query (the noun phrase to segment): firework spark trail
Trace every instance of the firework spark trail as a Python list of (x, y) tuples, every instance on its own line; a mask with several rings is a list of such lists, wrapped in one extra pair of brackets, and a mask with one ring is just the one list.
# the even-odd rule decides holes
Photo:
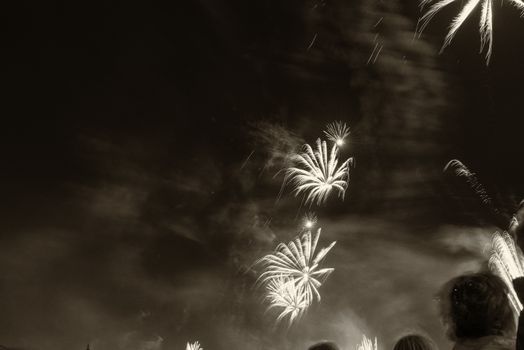
[[(383, 46), (381, 43), (379, 47), (379, 45), (378, 41), (375, 45), (373, 50), (366, 64), (367, 66), (372, 61), (373, 65), (377, 60), (383, 48)], [(378, 51), (377, 49), (378, 47)]]
[(471, 172), (467, 166), (465, 166), (460, 160), (454, 159), (447, 163), (442, 172), (446, 172), (449, 170), (453, 170), (454, 174), (457, 176), (465, 178), (470, 187), (479, 197), (482, 203), (489, 207), (495, 214), (500, 215), (500, 211), (496, 208), (491, 198), (482, 184), (478, 180), (475, 173)]
[(189, 341), (186, 346), (186, 350), (202, 350), (204, 349), (200, 347), (200, 343), (197, 341), (193, 343), (189, 343)]
[(241, 171), (244, 168), (252, 156), (254, 154), (255, 150), (252, 150), (252, 151), (248, 156), (241, 166), (240, 169)]
[(288, 179), (295, 187), (293, 191), (297, 197), (301, 193), (307, 194), (305, 204), (316, 202), (317, 205), (324, 203), (329, 195), (334, 190), (338, 191), (339, 197), (344, 198), (345, 192), (348, 186), (349, 176), (349, 167), (353, 162), (353, 158), (349, 158), (339, 166), (337, 157), (338, 147), (334, 144), (329, 155), (328, 155), (326, 142), (317, 138), (317, 150), (314, 152), (310, 145), (306, 144), (304, 153), (295, 154), (293, 158), (296, 166), (288, 168), (286, 173), (285, 184)]
[[(457, 16), (453, 19), (441, 49), (441, 53), (450, 44), (458, 30), (480, 2), (481, 4), (481, 13), (479, 26), (480, 38), (480, 53), (482, 53), (487, 46), (485, 58), (486, 58), (486, 64), (489, 64), (492, 52), (493, 36), (493, 0), (469, 0)], [(422, 32), (437, 13), (443, 8), (457, 0), (439, 0), (434, 3), (434, 0), (422, 0), (420, 5), (422, 8), (428, 4), (433, 3), (426, 13), (421, 17), (420, 22), (422, 22), (419, 33), (419, 38)], [(521, 0), (507, 0), (520, 10), (524, 12), (524, 2)]]
[[(373, 50), (366, 63), (366, 65), (369, 65), (372, 61), (373, 65), (377, 60), (382, 50), (384, 45), (376, 41), (379, 37), (379, 33), (376, 33), (373, 41), (375, 44)], [(382, 16), (381, 18), (374, 26), (374, 27), (378, 26), (381, 22), (383, 18)]]
[(300, 318), (310, 305), (304, 285), (297, 285), (293, 279), (280, 276), (272, 279), (266, 285), (267, 294), (265, 299), (269, 302), (268, 310), (275, 308), (280, 309), (276, 322), (278, 323), (283, 319), (288, 316), (289, 326), (296, 320)]
[(318, 266), (337, 242), (333, 242), (327, 247), (321, 249), (316, 255), (315, 252), (321, 232), (320, 227), (313, 236), (310, 230), (299, 236), (287, 244), (281, 243), (278, 245), (274, 253), (267, 255), (260, 259), (255, 263), (263, 266), (264, 270), (258, 279), (258, 282), (266, 284), (271, 282), (275, 278), (285, 278), (290, 279), (296, 284), (297, 288), (303, 287), (308, 305), (316, 298), (319, 302), (321, 299), (318, 289), (329, 275), (335, 270), (332, 268), (321, 268)]
[(470, 188), (480, 200), (481, 204), (483, 204), (485, 209), (487, 209), (490, 214), (494, 224), (504, 230), (508, 230), (513, 233), (516, 226), (514, 226), (515, 222), (514, 216), (507, 214), (512, 211), (506, 209), (504, 205), (500, 206), (496, 205), (484, 187), (479, 181), (474, 173), (469, 170), (463, 163), (455, 159), (449, 162), (442, 171), (446, 172), (449, 170), (453, 171), (454, 175), (465, 179)]
[(367, 62), (366, 65), (370, 65), (369, 64), (371, 61), (379, 44), (377, 43), (376, 43), (370, 56), (369, 57)]
[(479, 28), (481, 36), (480, 53), (483, 51), (485, 46), (487, 45), (486, 59), (488, 64), (492, 53), (493, 39), (492, 13), (492, 5), (491, 1), (485, 1), (482, 5), (481, 13), (480, 28)]
[(315, 34), (306, 51), (309, 51), (315, 42), (315, 41), (317, 37), (318, 33), (315, 33)]
[(377, 343), (377, 339), (375, 336), (374, 343), (373, 343), (371, 339), (367, 338), (366, 335), (363, 335), (363, 338), (360, 344), (357, 345), (356, 350), (377, 350), (378, 348)]
[(519, 315), (523, 307), (514, 289), (512, 281), (518, 277), (524, 277), (524, 257), (521, 251), (516, 247), (514, 242), (510, 235), (506, 232), (500, 233), (496, 232), (493, 236), (491, 246), (491, 254), (488, 263), (488, 265), (491, 271), (501, 277), (508, 287), (508, 297), (513, 308), (517, 316)]
[(381, 45), (375, 56), (375, 58), (373, 60), (373, 64), (377, 62), (375, 61), (379, 58), (378, 57), (380, 54), (383, 48), (383, 45)]

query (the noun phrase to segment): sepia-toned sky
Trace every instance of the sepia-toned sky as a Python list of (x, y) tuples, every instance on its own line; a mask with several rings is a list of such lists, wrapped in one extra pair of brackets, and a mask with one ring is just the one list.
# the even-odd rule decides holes
[[(494, 49), (490, 67), (479, 54), (478, 13), (467, 21), (447, 50), (438, 54), (447, 26), (461, 5), (452, 5), (440, 13), (420, 38), (413, 39), (419, 11), (416, 1), (327, 0), (301, 1), (198, 0), (163, 4), (127, 1), (78, 3), (21, 1), (9, 8), (4, 46), (6, 98), (2, 115), (2, 169), (0, 219), (0, 349), (62, 350), (85, 349), (89, 342), (92, 350), (184, 350), (186, 342), (199, 340), (205, 350), (246, 349), (305, 349), (316, 340), (331, 339), (343, 349), (353, 349), (363, 334), (378, 338), (379, 350), (391, 349), (396, 339), (407, 332), (421, 332), (432, 337), (442, 350), (449, 348), (434, 296), (442, 284), (458, 274), (483, 268), (490, 235), (495, 229), (493, 218), (479, 206), (475, 198), (441, 171), (450, 159), (459, 158), (476, 173), (503, 211), (510, 213), (524, 196), (524, 178), (520, 84), (524, 77), (523, 21), (510, 5), (494, 6)], [(338, 241), (323, 263), (336, 269), (321, 288), (322, 302), (314, 304), (299, 322), (290, 327), (274, 324), (275, 313), (266, 311), (261, 290), (254, 285), (260, 270), (253, 263), (280, 243), (294, 239), (305, 212), (316, 211), (322, 231), (319, 247)], [(352, 132), (340, 155), (356, 159), (345, 200), (332, 196), (323, 207), (304, 206), (287, 186), (279, 197), (288, 154), (304, 143), (314, 143), (329, 121), (345, 120)]]

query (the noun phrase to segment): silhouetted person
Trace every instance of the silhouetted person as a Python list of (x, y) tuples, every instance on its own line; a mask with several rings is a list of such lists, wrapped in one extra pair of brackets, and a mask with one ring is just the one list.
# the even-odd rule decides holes
[(451, 340), (455, 341), (454, 350), (510, 350), (515, 348), (515, 321), (507, 294), (507, 287), (499, 277), (489, 273), (477, 273), (460, 276), (453, 279), (445, 285), (441, 292), (441, 311), (443, 320), (448, 328), (448, 335)]
[(310, 349), (307, 350), (339, 350), (338, 346), (334, 343), (325, 341), (327, 342), (320, 342), (315, 344), (308, 348)]
[(429, 339), (421, 335), (414, 334), (410, 334), (402, 337), (396, 343), (393, 350), (438, 350), (435, 344)]

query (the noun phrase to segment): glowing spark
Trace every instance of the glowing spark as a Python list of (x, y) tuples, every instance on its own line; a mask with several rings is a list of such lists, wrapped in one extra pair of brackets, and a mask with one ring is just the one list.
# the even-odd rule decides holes
[(289, 178), (295, 187), (294, 192), (296, 196), (302, 193), (307, 194), (305, 204), (315, 202), (319, 205), (326, 201), (330, 193), (335, 189), (343, 200), (348, 185), (349, 177), (349, 165), (353, 163), (353, 158), (349, 158), (339, 166), (337, 157), (338, 147), (334, 144), (328, 156), (326, 142), (317, 138), (317, 150), (314, 152), (310, 145), (305, 144), (305, 150), (303, 153), (294, 155), (293, 159), (297, 166), (288, 168), (286, 178)]
[(319, 268), (320, 263), (337, 242), (332, 242), (328, 247), (321, 249), (315, 256), (315, 252), (320, 235), (321, 229), (319, 228), (313, 236), (310, 229), (303, 234), (287, 244), (280, 243), (277, 247), (274, 253), (265, 256), (256, 262), (264, 266), (264, 272), (260, 275), (259, 280), (263, 283), (268, 283), (276, 278), (283, 277), (292, 280), (298, 288), (304, 288), (308, 305), (312, 302), (315, 297), (320, 301), (321, 298), (318, 289), (329, 275), (335, 270), (332, 268)]
[(203, 348), (201, 348), (199, 342), (197, 341), (193, 343), (192, 344), (188, 342), (186, 346), (186, 350), (203, 350)]
[[(486, 55), (486, 63), (489, 64), (492, 51), (493, 33), (493, 8), (492, 10), (493, 0), (469, 0), (457, 16), (453, 19), (448, 33), (444, 41), (441, 51), (450, 44), (459, 28), (469, 16), (479, 3), (481, 3), (481, 13), (479, 26), (480, 36), (480, 52), (482, 53), (487, 46)], [(420, 19), (422, 25), (420, 29), (420, 33), (422, 32), (434, 16), (443, 8), (457, 0), (437, 0)], [(520, 10), (524, 12), (524, 2), (521, 0), (507, 0)], [(421, 7), (434, 2), (434, 0), (422, 0)]]
[(374, 343), (368, 338), (364, 335), (361, 343), (357, 345), (356, 350), (377, 350), (378, 348), (377, 343), (377, 339), (375, 336)]
[(302, 220), (302, 225), (305, 230), (309, 230), (313, 228), (316, 224), (317, 222), (317, 218), (315, 214), (311, 212), (304, 215), (304, 216)]
[(524, 257), (521, 251), (516, 247), (512, 238), (507, 232), (501, 234), (497, 232), (493, 235), (491, 247), (491, 255), (489, 259), (488, 265), (491, 271), (501, 277), (508, 287), (508, 297), (517, 315), (519, 315), (523, 307), (514, 289), (512, 280), (518, 277), (524, 277)]
[(298, 317), (299, 319), (309, 306), (310, 302), (305, 291), (304, 285), (297, 285), (293, 279), (287, 278), (281, 276), (270, 280), (266, 287), (267, 291), (266, 298), (269, 302), (268, 310), (274, 308), (279, 308), (280, 312), (277, 318), (277, 323), (287, 316), (289, 316), (289, 324), (293, 323)]
[(324, 133), (329, 140), (335, 143), (340, 147), (345, 143), (345, 139), (350, 135), (350, 130), (348, 126), (344, 123), (340, 121), (336, 121), (327, 125), (326, 129)]
[(313, 38), (309, 45), (310, 46), (308, 46), (306, 51), (309, 51), (315, 42), (318, 33), (316, 33)]

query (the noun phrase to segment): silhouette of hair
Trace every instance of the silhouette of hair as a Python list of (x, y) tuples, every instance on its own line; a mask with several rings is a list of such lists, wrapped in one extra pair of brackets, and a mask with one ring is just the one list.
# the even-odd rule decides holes
[(441, 315), (444, 322), (448, 327), (448, 336), (453, 340), (478, 338), (490, 335), (505, 335), (515, 331), (515, 321), (507, 294), (507, 287), (499, 277), (487, 272), (468, 274), (457, 277), (446, 283), (440, 293), (441, 307)]
[(421, 335), (414, 334), (410, 334), (402, 337), (396, 343), (393, 350), (438, 350), (436, 346), (430, 339), (425, 337)]
[(334, 343), (325, 341), (327, 342), (320, 342), (315, 344), (308, 348), (310, 349), (307, 350), (339, 350), (338, 346)]

